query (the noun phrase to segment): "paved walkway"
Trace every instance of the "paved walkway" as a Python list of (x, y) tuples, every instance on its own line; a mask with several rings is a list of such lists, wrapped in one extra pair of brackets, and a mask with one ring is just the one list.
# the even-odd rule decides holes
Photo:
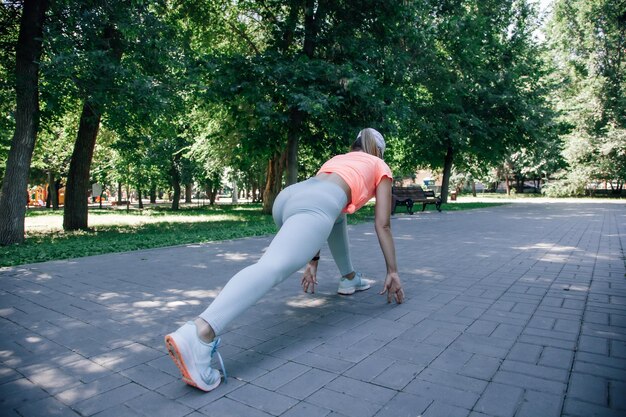
[(373, 289), (350, 297), (336, 296), (337, 274), (326, 249), (322, 251), (318, 293), (302, 294), (298, 275), (288, 279), (233, 324), (223, 338), (223, 354), (229, 374), (228, 382), (207, 395), (184, 385), (166, 353), (162, 337), (205, 307), (233, 273), (257, 259), (270, 238), (252, 238), (216, 244), (192, 245), (0, 269), (0, 416), (168, 416), (400, 417), (407, 416), (481, 417), (626, 416), (626, 287), (624, 257), (626, 245), (626, 209), (623, 204), (558, 204), (517, 204), (475, 211), (397, 215), (393, 220), (399, 262), (408, 298), (404, 305), (388, 305), (378, 293), (385, 268), (371, 223), (350, 227), (351, 241), (358, 268), (377, 278)]

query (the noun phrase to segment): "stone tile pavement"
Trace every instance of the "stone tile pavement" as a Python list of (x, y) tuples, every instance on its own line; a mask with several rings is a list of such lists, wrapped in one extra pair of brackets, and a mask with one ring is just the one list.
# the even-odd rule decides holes
[(270, 237), (124, 253), (0, 269), (0, 416), (168, 416), (399, 417), (408, 416), (483, 417), (626, 416), (626, 288), (624, 254), (626, 243), (626, 209), (624, 204), (557, 204), (517, 204), (473, 211), (396, 215), (392, 221), (401, 272), (408, 298), (404, 305), (388, 305), (378, 293), (384, 274), (384, 264), (371, 223), (350, 227), (351, 243), (357, 267), (376, 279), (373, 289), (350, 297), (336, 296), (337, 271), (324, 248), (316, 294), (302, 294), (297, 275), (278, 286), (231, 326), (223, 338), (222, 352), (229, 372), (228, 382), (207, 395), (184, 385), (164, 349), (163, 336), (202, 311), (233, 273), (257, 259)]

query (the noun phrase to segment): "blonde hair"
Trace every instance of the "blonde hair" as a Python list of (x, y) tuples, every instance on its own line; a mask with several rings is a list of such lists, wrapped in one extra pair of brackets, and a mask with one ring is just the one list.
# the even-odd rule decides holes
[(354, 152), (354, 150), (362, 150), (362, 151), (382, 159), (384, 151), (384, 140), (381, 134), (374, 129), (370, 128), (367, 128), (360, 131), (356, 139), (353, 143), (351, 148)]

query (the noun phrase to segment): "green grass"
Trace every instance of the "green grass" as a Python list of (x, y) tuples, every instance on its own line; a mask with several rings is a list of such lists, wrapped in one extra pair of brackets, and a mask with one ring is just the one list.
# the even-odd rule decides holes
[[(175, 212), (165, 208), (160, 208), (145, 210), (90, 210), (89, 217), (114, 213), (118, 215), (139, 217), (143, 219), (165, 216), (174, 216), (174, 220), (136, 225), (104, 225), (94, 226), (91, 231), (66, 232), (60, 231), (51, 231), (27, 232), (25, 244), (0, 247), (0, 266), (12, 266), (24, 264), (81, 257), (109, 253), (121, 252), (193, 243), (199, 243), (273, 234), (276, 230), (272, 217), (261, 213), (259, 204), (246, 204), (244, 205), (221, 205), (213, 207), (185, 208)], [(367, 205), (353, 215), (348, 216), (350, 224), (372, 221), (374, 217), (374, 205)], [(442, 205), (445, 211), (465, 210), (500, 205), (504, 203), (462, 203), (458, 203)], [(30, 210), (26, 216), (62, 216), (62, 212)], [(397, 215), (403, 215), (407, 211), (400, 206)], [(428, 211), (433, 211), (435, 206), (429, 206)]]

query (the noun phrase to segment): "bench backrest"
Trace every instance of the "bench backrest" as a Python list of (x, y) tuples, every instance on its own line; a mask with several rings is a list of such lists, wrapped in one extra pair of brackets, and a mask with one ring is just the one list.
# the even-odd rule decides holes
[(396, 199), (400, 199), (401, 200), (409, 198), (414, 199), (425, 199), (427, 196), (424, 191), (421, 187), (417, 186), (418, 187), (393, 187), (392, 192)]

